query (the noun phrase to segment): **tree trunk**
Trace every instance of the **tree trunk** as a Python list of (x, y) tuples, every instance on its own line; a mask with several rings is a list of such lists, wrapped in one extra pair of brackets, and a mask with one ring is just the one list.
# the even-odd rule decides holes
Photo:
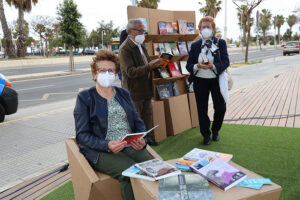
[(69, 57), (70, 59), (69, 64), (70, 62), (70, 71), (74, 71), (74, 61), (73, 52), (73, 48), (71, 45), (70, 49), (70, 53)]
[(50, 56), (49, 55), (48, 48), (48, 41), (47, 43), (48, 38), (45, 38), (45, 49), (46, 57)]
[(6, 46), (5, 50), (8, 56), (8, 58), (16, 58), (16, 56), (15, 47), (13, 43), (10, 29), (8, 27), (4, 11), (3, 4), (3, 0), (0, 0), (0, 20), (2, 25), (2, 29), (4, 34), (4, 37), (6, 42)]
[(264, 47), (266, 44), (266, 38), (265, 40), (266, 36), (266, 31), (264, 29), (263, 34), (263, 41)]
[(24, 12), (23, 8), (20, 8), (18, 9), (19, 11), (18, 26), (19, 30), (19, 36), (17, 40), (17, 56), (20, 57), (25, 57), (26, 55), (26, 42), (24, 22)]
[(248, 12), (247, 15), (247, 28), (248, 26), (247, 33), (246, 47), (245, 56), (245, 63), (249, 62), (248, 61), (248, 51), (250, 40), (250, 22), (251, 24), (250, 20), (250, 16), (251, 12)]
[(278, 27), (278, 44), (280, 44), (280, 27)]

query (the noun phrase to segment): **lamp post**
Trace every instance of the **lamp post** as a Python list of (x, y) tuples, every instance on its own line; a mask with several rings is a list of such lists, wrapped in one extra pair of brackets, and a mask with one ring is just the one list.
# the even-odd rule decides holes
[(103, 42), (103, 36), (105, 35), (105, 31), (103, 29), (101, 33), (102, 33), (102, 49), (104, 49)]

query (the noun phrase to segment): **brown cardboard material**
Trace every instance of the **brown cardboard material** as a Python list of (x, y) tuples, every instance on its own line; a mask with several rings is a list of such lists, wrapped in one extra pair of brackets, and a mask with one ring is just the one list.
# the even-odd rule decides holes
[(164, 100), (165, 110), (166, 120), (167, 134), (170, 135), (175, 135), (180, 133), (186, 130), (191, 128), (191, 121), (188, 103), (187, 96), (187, 94), (171, 97), (168, 99)]
[[(211, 183), (209, 183), (211, 190), (215, 200), (275, 200), (279, 199), (282, 188), (278, 185), (274, 183), (271, 185), (265, 185), (259, 190), (252, 189), (235, 186), (227, 191), (226, 192)], [(135, 200), (143, 200), (145, 199), (150, 200), (154, 200), (158, 199), (158, 181), (153, 182), (140, 179), (131, 178), (132, 187), (135, 195)], [(231, 165), (247, 174), (247, 178), (262, 178), (261, 176), (242, 167), (232, 162), (230, 162)], [(174, 165), (178, 159), (167, 161)]]
[(119, 182), (115, 179), (114, 179), (109, 176), (99, 172), (94, 171), (85, 158), (80, 152), (77, 144), (74, 139), (69, 139), (65, 140), (68, 157), (70, 166), (73, 186), (76, 200), (100, 199), (105, 200), (121, 200), (120, 186)]
[(166, 124), (165, 119), (164, 102), (162, 101), (154, 101), (153, 103), (152, 101), (153, 117), (153, 126), (160, 125), (155, 129), (154, 130), (154, 138), (156, 142), (159, 142), (167, 138)]
[[(69, 138), (65, 140), (65, 142), (69, 161), (73, 187), (76, 200), (121, 200), (120, 185), (118, 181), (105, 174), (98, 172), (93, 169), (85, 158), (80, 152), (77, 144), (74, 138)], [(149, 145), (146, 146), (147, 150), (152, 157), (162, 159)]]
[(196, 101), (195, 97), (195, 93), (188, 93), (189, 106), (191, 118), (191, 121), (192, 127), (197, 127), (199, 126), (198, 113)]

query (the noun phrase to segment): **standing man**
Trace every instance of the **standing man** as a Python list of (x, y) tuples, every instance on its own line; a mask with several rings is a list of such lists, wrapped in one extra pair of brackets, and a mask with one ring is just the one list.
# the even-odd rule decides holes
[[(153, 96), (153, 92), (152, 79), (151, 71), (161, 65), (161, 60), (159, 59), (151, 60), (145, 47), (143, 43), (145, 39), (145, 28), (141, 20), (133, 19), (129, 21), (127, 27), (128, 38), (124, 41), (119, 50), (119, 54), (120, 64), (122, 75), (122, 83), (123, 87), (129, 90), (132, 99), (135, 105), (137, 112), (139, 113), (145, 124), (147, 129), (150, 129), (152, 126), (152, 107), (151, 100)], [(148, 145), (158, 145), (158, 143), (154, 142), (154, 138), (153, 133), (148, 134)]]

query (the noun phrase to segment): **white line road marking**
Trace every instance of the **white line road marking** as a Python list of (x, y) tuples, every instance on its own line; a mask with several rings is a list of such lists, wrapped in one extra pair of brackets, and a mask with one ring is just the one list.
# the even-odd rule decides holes
[(22, 91), (29, 90), (43, 88), (52, 87), (55, 85), (47, 85), (45, 86), (41, 86), (37, 87), (27, 88), (17, 90), (17, 92)]

